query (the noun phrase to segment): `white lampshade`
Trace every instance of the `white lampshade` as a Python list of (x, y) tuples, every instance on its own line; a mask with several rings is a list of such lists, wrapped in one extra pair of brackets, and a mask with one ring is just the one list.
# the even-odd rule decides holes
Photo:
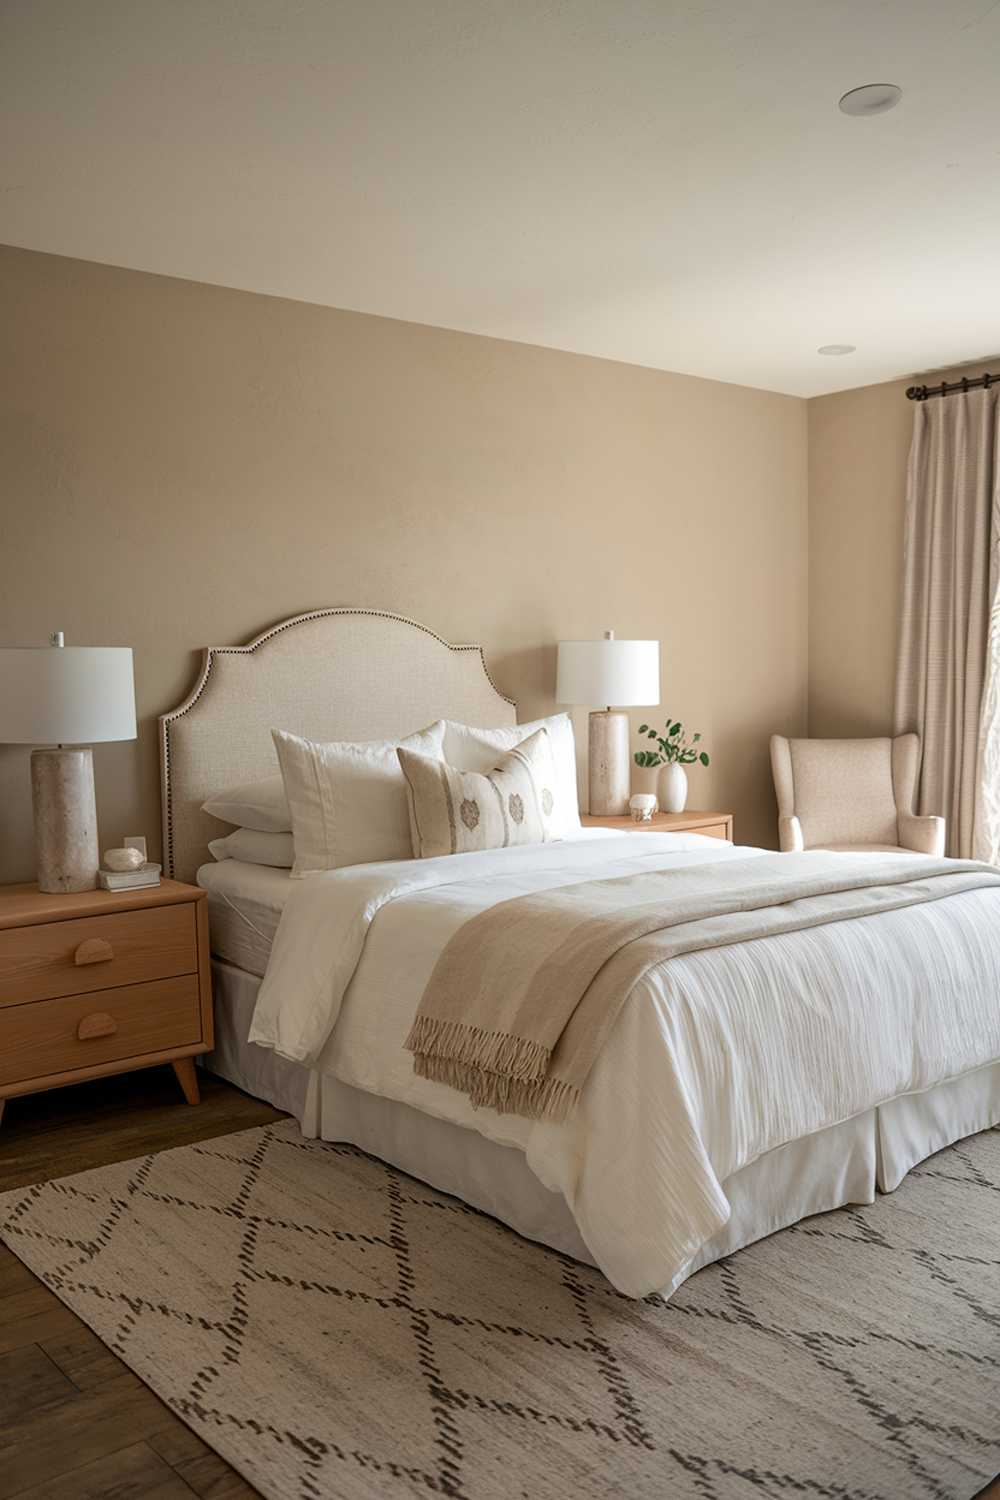
[(0, 649), (0, 743), (43, 745), (63, 744), (88, 745), (97, 742), (135, 739), (136, 735), (132, 649), (124, 647), (50, 647)]
[(565, 641), (558, 643), (556, 700), (561, 703), (592, 706), (599, 705), (623, 707), (658, 705), (660, 696), (659, 642), (655, 640), (618, 640), (609, 632), (603, 640)]

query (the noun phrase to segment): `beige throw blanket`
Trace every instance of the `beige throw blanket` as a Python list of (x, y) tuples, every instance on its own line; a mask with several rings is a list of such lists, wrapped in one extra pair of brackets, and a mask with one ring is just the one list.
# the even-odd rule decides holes
[(848, 855), (810, 851), (798, 854), (771, 855), (581, 883), (512, 899), (487, 909), (465, 923), (445, 946), (426, 988), (406, 1044), (418, 1074), (464, 1091), (475, 1105), (533, 1118), (563, 1119), (574, 1108), (592, 1066), (631, 990), (648, 970), (675, 956), (918, 904), (1000, 882), (1000, 870), (976, 863), (892, 855)]

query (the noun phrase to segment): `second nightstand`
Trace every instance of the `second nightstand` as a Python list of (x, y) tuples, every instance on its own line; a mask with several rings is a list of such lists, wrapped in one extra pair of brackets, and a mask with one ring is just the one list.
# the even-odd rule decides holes
[(691, 832), (731, 841), (733, 837), (733, 815), (729, 813), (691, 810), (681, 813), (656, 813), (648, 822), (636, 822), (630, 816), (608, 817), (581, 815), (581, 822), (584, 827), (606, 827), (625, 832)]
[(206, 897), (199, 888), (168, 880), (153, 888), (113, 893), (97, 890), (64, 895), (43, 895), (32, 885), (0, 887), (0, 1115), (6, 1098), (169, 1061), (187, 1100), (193, 1105), (200, 1100), (193, 1057), (212, 1048), (213, 1037)]

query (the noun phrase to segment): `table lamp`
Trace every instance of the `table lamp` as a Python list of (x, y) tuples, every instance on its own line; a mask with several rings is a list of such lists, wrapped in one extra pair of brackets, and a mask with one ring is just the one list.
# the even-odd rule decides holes
[(51, 636), (49, 647), (0, 649), (0, 743), (56, 746), (32, 750), (31, 777), (39, 890), (48, 893), (65, 893), (93, 889), (100, 864), (91, 743), (136, 738), (132, 648), (119, 647), (65, 647), (62, 631)]
[[(563, 641), (558, 644), (556, 698), (559, 703), (578, 705), (657, 706), (660, 695), (659, 642), (654, 640), (617, 640), (613, 631), (606, 631), (603, 640)], [(596, 816), (626, 815), (630, 792), (630, 723), (628, 714), (609, 707), (591, 712), (589, 720), (589, 812)]]

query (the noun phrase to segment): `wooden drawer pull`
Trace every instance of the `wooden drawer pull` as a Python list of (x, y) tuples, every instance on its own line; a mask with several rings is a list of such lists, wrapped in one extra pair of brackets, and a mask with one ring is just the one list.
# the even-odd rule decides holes
[(82, 1018), (78, 1024), (77, 1033), (77, 1040), (85, 1040), (114, 1035), (118, 1030), (118, 1022), (113, 1016), (104, 1012), (97, 1012)]
[(74, 951), (74, 963), (78, 966), (108, 961), (114, 959), (114, 951), (111, 943), (102, 938), (88, 938), (80, 943)]

